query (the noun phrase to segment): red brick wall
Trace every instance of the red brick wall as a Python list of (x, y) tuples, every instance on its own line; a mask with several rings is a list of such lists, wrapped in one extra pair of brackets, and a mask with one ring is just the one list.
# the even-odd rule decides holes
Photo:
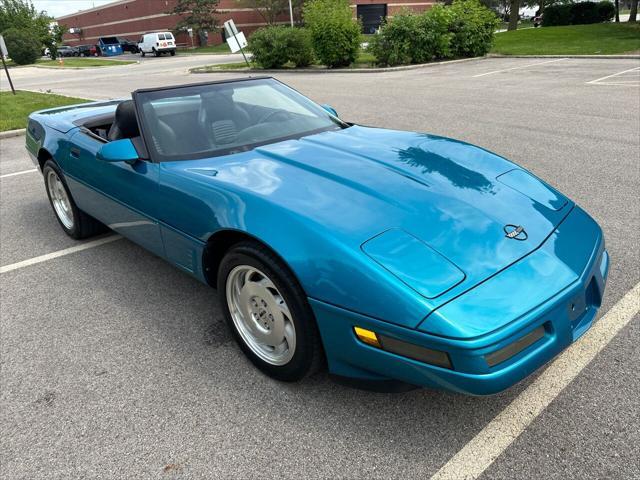
[[(179, 17), (175, 15), (167, 15), (166, 12), (171, 11), (177, 0), (120, 0), (111, 4), (58, 18), (57, 22), (70, 28), (82, 28), (81, 34), (65, 34), (64, 41), (67, 45), (95, 44), (100, 36), (118, 36), (138, 41), (143, 33), (147, 32), (173, 30), (178, 21)], [(232, 17), (237, 26), (247, 35), (264, 24), (263, 18), (256, 12), (239, 6), (236, 0), (221, 0), (218, 7), (220, 24)], [(400, 0), (396, 3), (383, 0), (351, 0), (354, 12), (356, 4), (387, 3), (389, 17), (395, 14), (403, 8), (421, 11), (429, 7), (431, 0), (426, 0), (404, 3)], [(217, 44), (222, 42), (221, 32), (209, 32), (209, 44)], [(176, 35), (178, 44), (191, 45), (191, 40), (186, 32)], [(281, 17), (282, 23), (288, 23), (288, 13)], [(197, 37), (193, 41), (197, 46)]]

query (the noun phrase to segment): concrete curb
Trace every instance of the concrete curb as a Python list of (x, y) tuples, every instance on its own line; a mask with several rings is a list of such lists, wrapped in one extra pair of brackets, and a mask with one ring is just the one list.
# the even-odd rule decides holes
[(18, 129), (16, 130), (12, 130), (0, 132), (0, 139), (2, 139), (20, 136), (25, 135), (26, 131), (26, 129)]
[(487, 58), (547, 58), (551, 59), (556, 58), (571, 58), (594, 59), (640, 59), (640, 55), (633, 54), (627, 55), (511, 55), (493, 54), (489, 54)]
[(423, 64), (396, 66), (398, 67), (370, 68), (338, 69), (231, 69), (227, 70), (223, 69), (207, 71), (194, 71), (197, 67), (187, 70), (191, 74), (205, 74), (212, 73), (216, 74), (221, 73), (286, 73), (338, 74), (373, 73), (379, 73), (400, 71), (421, 69), (445, 64), (458, 63), (484, 59), (488, 57), (476, 57), (427, 63)]

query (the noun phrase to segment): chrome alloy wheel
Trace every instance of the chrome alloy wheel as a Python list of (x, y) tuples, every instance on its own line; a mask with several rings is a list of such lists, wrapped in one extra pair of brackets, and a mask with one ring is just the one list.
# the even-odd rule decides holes
[(279, 366), (287, 364), (295, 354), (296, 340), (296, 333), (291, 313), (283, 297), (269, 277), (256, 268), (246, 265), (239, 265), (232, 269), (227, 278), (226, 287), (226, 297), (228, 306), (232, 319), (237, 330), (244, 342), (259, 358), (272, 365)]
[(69, 230), (73, 229), (74, 224), (73, 213), (70, 200), (62, 182), (54, 170), (49, 170), (47, 177), (47, 187), (53, 207), (61, 223)]

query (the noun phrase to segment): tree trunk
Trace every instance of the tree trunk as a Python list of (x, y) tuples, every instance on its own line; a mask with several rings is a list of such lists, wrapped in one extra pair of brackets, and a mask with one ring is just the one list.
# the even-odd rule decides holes
[(545, 2), (544, 0), (540, 0), (539, 7), (540, 7), (539, 10), (540, 14), (544, 14)]
[(515, 30), (517, 29), (519, 13), (520, 0), (510, 0), (510, 12), (508, 28), (509, 31)]
[(639, 0), (631, 0), (631, 6), (630, 11), (629, 22), (636, 22), (637, 17), (638, 1)]
[(615, 22), (618, 23), (620, 22), (619, 15), (619, 0), (615, 0), (614, 7), (615, 5)]

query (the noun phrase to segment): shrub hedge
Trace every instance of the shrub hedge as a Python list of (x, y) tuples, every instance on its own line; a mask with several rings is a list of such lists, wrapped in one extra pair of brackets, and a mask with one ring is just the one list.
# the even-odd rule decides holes
[(481, 5), (478, 0), (455, 0), (451, 6), (436, 5), (422, 14), (416, 15), (406, 11), (397, 15), (383, 25), (379, 34), (375, 35), (369, 43), (368, 49), (374, 56), (378, 65), (389, 66), (414, 63), (422, 63), (434, 60), (456, 57), (472, 57), (486, 54), (491, 48), (494, 32), (500, 20), (488, 9)]
[(303, 18), (305, 26), (310, 30), (314, 52), (320, 62), (330, 68), (348, 66), (355, 61), (359, 50), (361, 26), (358, 21), (353, 19), (351, 8), (347, 0), (312, 0), (303, 7)]
[(253, 61), (263, 68), (279, 68), (290, 62), (297, 67), (304, 67), (310, 65), (313, 60), (313, 51), (310, 34), (306, 29), (283, 26), (268, 26), (255, 31), (248, 39), (248, 48), (251, 52)]
[(607, 0), (596, 3), (588, 1), (570, 4), (551, 5), (545, 8), (542, 26), (548, 26), (574, 25), (583, 24), (589, 24), (605, 22), (612, 20), (615, 10), (614, 4)]
[(41, 43), (31, 31), (23, 29), (10, 28), (2, 32), (10, 58), (18, 65), (34, 64), (41, 54)]

